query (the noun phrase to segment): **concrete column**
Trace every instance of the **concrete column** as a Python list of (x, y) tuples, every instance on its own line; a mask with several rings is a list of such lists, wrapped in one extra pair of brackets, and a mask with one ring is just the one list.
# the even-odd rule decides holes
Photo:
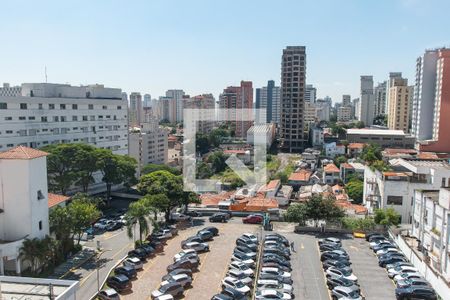
[(4, 275), (4, 264), (3, 257), (1, 251), (0, 252), (0, 275)]
[(21, 262), (19, 257), (17, 256), (15, 260), (16, 261), (15, 265), (16, 264), (15, 268), (16, 270), (16, 274), (19, 275), (21, 274)]

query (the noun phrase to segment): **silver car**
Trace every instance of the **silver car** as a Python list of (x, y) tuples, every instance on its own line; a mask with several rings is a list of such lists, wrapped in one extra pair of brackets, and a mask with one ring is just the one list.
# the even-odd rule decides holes
[(334, 299), (347, 300), (352, 299), (357, 300), (361, 300), (363, 299), (360, 294), (360, 293), (348, 287), (338, 286), (339, 287), (335, 287), (331, 292), (333, 300)]

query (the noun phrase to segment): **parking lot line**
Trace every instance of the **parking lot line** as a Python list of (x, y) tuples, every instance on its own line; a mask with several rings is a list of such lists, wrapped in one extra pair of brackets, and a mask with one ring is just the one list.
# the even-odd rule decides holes
[[(204, 257), (200, 257), (200, 261), (201, 263), (196, 273), (194, 275), (193, 273), (192, 282), (193, 284), (195, 281), (195, 280), (200, 273), (203, 268), (203, 267), (205, 264), (206, 260), (209, 255), (211, 251), (208, 251)], [(184, 298), (188, 299), (187, 298), (188, 295), (192, 289), (192, 287), (184, 293)]]
[[(327, 285), (328, 296), (330, 300), (332, 300), (331, 291), (328, 287)], [(316, 248), (319, 255), (319, 260), (321, 256), (320, 249), (318, 243), (316, 244), (317, 248)], [(322, 272), (323, 275), (325, 284), (327, 283), (326, 274), (325, 276), (325, 271)], [(320, 289), (317, 286), (318, 290)]]

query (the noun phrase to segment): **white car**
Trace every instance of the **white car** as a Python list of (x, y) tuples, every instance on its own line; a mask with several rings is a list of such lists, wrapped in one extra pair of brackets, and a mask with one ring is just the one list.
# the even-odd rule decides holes
[(326, 270), (326, 275), (332, 277), (336, 278), (342, 277), (348, 280), (355, 282), (358, 280), (357, 276), (355, 275), (351, 272), (347, 272), (331, 267)]
[(281, 283), (280, 283), (276, 280), (265, 279), (261, 279), (257, 281), (257, 288), (260, 289), (273, 289), (287, 293), (292, 295), (293, 291), (293, 289), (292, 285)]
[(209, 247), (208, 243), (190, 242), (186, 243), (181, 247), (184, 249), (193, 249), (197, 252), (205, 252), (209, 251)]
[(163, 286), (170, 283), (171, 282), (178, 282), (184, 288), (191, 285), (192, 283), (192, 279), (189, 275), (181, 273), (181, 274), (174, 275), (172, 276), (167, 280), (161, 282), (161, 286)]
[(420, 273), (416, 272), (411, 272), (413, 273), (401, 273), (394, 276), (394, 282), (396, 283), (400, 280), (414, 278), (423, 278), (423, 277)]
[(266, 289), (262, 290), (257, 290), (255, 294), (255, 299), (292, 299), (291, 295), (287, 293), (280, 292), (276, 290), (272, 289)]
[(135, 257), (129, 257), (124, 260), (123, 265), (126, 266), (132, 267), (136, 270), (140, 270), (143, 269), (143, 264), (141, 260), (139, 258)]
[(156, 298), (154, 299), (156, 300), (174, 300), (174, 297), (172, 295), (168, 294), (165, 294), (160, 296)]
[(255, 265), (255, 261), (246, 257), (245, 258), (236, 256), (234, 253), (231, 258), (232, 261), (235, 261), (240, 262), (247, 265), (249, 267), (253, 269), (254, 269)]
[(238, 270), (242, 272), (246, 275), (250, 277), (252, 277), (254, 276), (254, 272), (247, 264), (237, 261), (232, 261), (229, 266), (229, 270), (234, 269)]
[(245, 284), (249, 286), (251, 286), (253, 282), (253, 279), (252, 279), (241, 271), (234, 269), (229, 269), (226, 275), (226, 276), (231, 277), (237, 279), (241, 281)]
[(418, 269), (414, 267), (408, 266), (399, 266), (399, 267), (388, 269), (388, 275), (391, 279), (392, 278), (397, 275), (403, 273), (409, 273), (418, 272)]
[(401, 253), (401, 251), (395, 248), (387, 248), (379, 250), (376, 253), (377, 256), (379, 257), (385, 254), (390, 253)]
[(241, 281), (231, 277), (225, 277), (222, 281), (222, 287), (230, 287), (242, 293), (247, 294), (250, 292), (250, 288)]
[(277, 275), (281, 276), (285, 278), (291, 278), (291, 273), (287, 272), (284, 271), (278, 268), (272, 267), (262, 267), (261, 269), (261, 273), (264, 274), (270, 274)]
[(369, 246), (371, 249), (375, 246), (381, 243), (392, 244), (390, 241), (386, 240), (377, 240), (373, 242), (371, 242), (370, 241)]
[(99, 221), (94, 224), (94, 228), (97, 229), (103, 230), (106, 229), (106, 228), (109, 224), (113, 222), (112, 220), (102, 219), (99, 220)]
[(181, 213), (174, 213), (171, 215), (171, 219), (175, 221), (189, 221), (193, 218), (191, 217)]
[(241, 235), (244, 236), (252, 241), (253, 243), (258, 244), (258, 238), (253, 234), (249, 233), (245, 233)]
[(187, 255), (191, 255), (195, 254), (197, 257), (197, 253), (195, 249), (185, 249), (175, 255), (174, 258), (174, 262), (176, 262), (182, 258)]

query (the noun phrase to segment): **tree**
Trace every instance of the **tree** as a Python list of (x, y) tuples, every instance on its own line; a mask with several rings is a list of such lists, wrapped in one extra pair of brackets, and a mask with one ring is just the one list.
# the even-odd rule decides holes
[(355, 123), (355, 127), (360, 129), (365, 127), (365, 126), (364, 122), (360, 121), (359, 121)]
[(125, 215), (127, 232), (127, 235), (131, 238), (134, 236), (133, 233), (136, 225), (139, 224), (139, 240), (141, 243), (143, 239), (143, 235), (147, 235), (149, 230), (149, 225), (147, 219), (150, 212), (149, 208), (146, 204), (146, 202), (141, 199), (139, 201), (131, 203), (127, 212)]
[(30, 269), (32, 274), (35, 274), (42, 258), (42, 246), (40, 241), (37, 237), (32, 239), (26, 238), (23, 242), (22, 246), (19, 250), (19, 257), (25, 261), (28, 261), (30, 264)]
[(374, 229), (375, 227), (375, 223), (373, 217), (359, 218), (344, 217), (343, 219), (342, 217), (342, 223), (343, 227), (348, 229), (353, 230), (369, 231)]
[(228, 157), (222, 152), (221, 151), (217, 151), (209, 155), (207, 162), (211, 163), (214, 173), (218, 173), (223, 172), (226, 168), (227, 165), (225, 161), (226, 161)]
[(49, 189), (54, 192), (59, 192), (64, 195), (66, 195), (67, 191), (72, 185), (76, 180), (76, 173), (73, 167), (74, 165), (74, 158), (76, 155), (76, 148), (71, 144), (59, 144), (55, 145), (49, 145), (42, 148), (42, 150), (49, 153), (47, 157), (47, 170)]
[(205, 179), (210, 178), (213, 174), (213, 173), (209, 165), (206, 163), (202, 161), (201, 161), (197, 163), (197, 178), (200, 179)]
[(99, 167), (101, 172), (103, 176), (102, 181), (106, 183), (106, 187), (107, 189), (106, 194), (107, 206), (109, 206), (110, 202), (111, 189), (113, 184), (123, 184), (127, 186), (130, 186), (136, 183), (135, 173), (137, 164), (135, 159), (128, 156), (119, 155), (113, 154), (111, 150), (105, 149), (98, 149), (99, 153)]
[(317, 226), (319, 220), (331, 221), (336, 220), (343, 217), (344, 213), (341, 208), (336, 205), (334, 200), (330, 198), (324, 198), (320, 195), (313, 195), (306, 203), (308, 215), (308, 218), (314, 220), (314, 222)]
[(184, 209), (185, 214), (186, 213), (188, 209), (188, 205), (192, 203), (201, 203), (200, 200), (200, 199), (196, 193), (192, 192), (188, 192), (184, 191), (183, 194), (181, 201), (181, 203)]
[(354, 200), (354, 203), (358, 204), (362, 203), (363, 197), (364, 182), (360, 180), (354, 178), (348, 182), (345, 187), (345, 189), (349, 197)]
[(222, 141), (222, 140), (224, 137), (228, 137), (230, 136), (230, 132), (226, 129), (222, 128), (216, 128), (211, 131), (208, 137), (209, 139), (209, 145), (214, 147), (218, 147)]
[(341, 162), (342, 163), (346, 163), (347, 162), (347, 158), (343, 155), (338, 155), (340, 156), (335, 157), (334, 162), (337, 167), (340, 167)]
[(181, 175), (181, 171), (176, 168), (171, 167), (167, 165), (161, 164), (154, 164), (150, 163), (143, 167), (142, 172), (142, 174), (148, 174), (153, 172), (162, 170), (167, 171), (175, 175)]
[(165, 218), (168, 223), (170, 220), (170, 216), (172, 209), (182, 204), (183, 190), (183, 186), (182, 177), (174, 175), (166, 171), (158, 171), (142, 176), (138, 185), (137, 188), (139, 192), (145, 195), (151, 195), (162, 194), (167, 196), (168, 202), (161, 206), (162, 210), (165, 214)]
[(72, 199), (71, 203), (67, 206), (68, 214), (71, 219), (71, 233), (72, 239), (77, 238), (77, 245), (79, 245), (83, 234), (88, 227), (96, 220), (100, 217), (100, 211), (98, 210), (94, 200), (86, 194), (76, 194)]
[(374, 219), (376, 224), (384, 225), (385, 226), (397, 225), (401, 222), (401, 217), (399, 213), (397, 213), (394, 209), (390, 207), (391, 208), (380, 209), (376, 209), (375, 211), (375, 215)]
[(71, 159), (73, 159), (73, 168), (77, 178), (76, 184), (81, 185), (83, 193), (87, 193), (89, 186), (89, 184), (94, 182), (93, 174), (99, 169), (97, 164), (98, 160), (98, 149), (88, 144), (73, 144), (75, 151), (75, 156)]
[(148, 194), (142, 198), (142, 200), (149, 209), (152, 214), (153, 212), (154, 216), (153, 215), (154, 226), (156, 223), (157, 217), (157, 213), (158, 211), (163, 212), (165, 212), (168, 206), (170, 201), (166, 195), (162, 194), (156, 194), (152, 195)]
[(293, 222), (298, 223), (302, 226), (308, 218), (308, 210), (306, 204), (302, 203), (298, 203), (289, 206), (284, 216), (285, 220), (288, 222)]
[(374, 144), (366, 144), (368, 145), (364, 145), (360, 158), (364, 160), (369, 163), (369, 165), (378, 160), (381, 160), (382, 158), (381, 149), (378, 145)]
[(73, 247), (73, 239), (69, 238), (71, 237), (72, 224), (73, 220), (69, 213), (67, 207), (57, 206), (51, 210), (49, 215), (50, 231), (54, 234), (55, 238), (58, 242), (58, 250), (57, 252), (59, 257), (64, 257)]
[(382, 114), (375, 116), (375, 117), (373, 121), (373, 124), (376, 125), (383, 126), (387, 126), (387, 115), (383, 114)]
[(202, 154), (204, 154), (208, 152), (210, 148), (209, 140), (207, 135), (201, 133), (197, 133), (196, 136), (196, 151)]

